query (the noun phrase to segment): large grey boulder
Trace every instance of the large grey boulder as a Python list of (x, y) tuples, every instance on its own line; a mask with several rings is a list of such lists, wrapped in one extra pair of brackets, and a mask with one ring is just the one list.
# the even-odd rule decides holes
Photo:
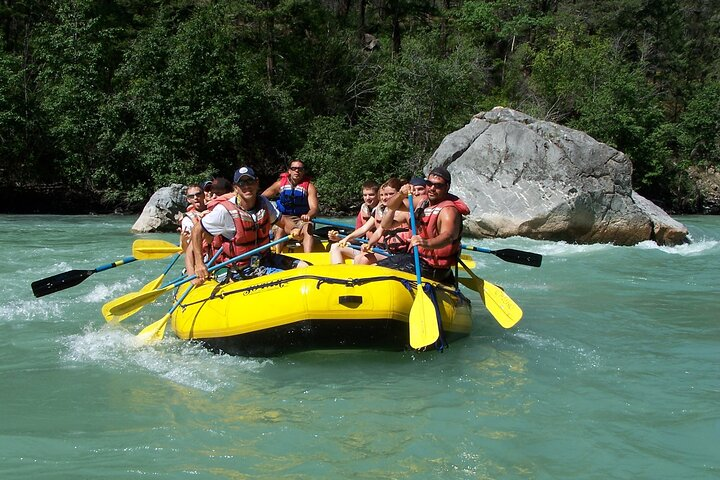
[(179, 184), (171, 184), (170, 186), (161, 188), (154, 193), (145, 206), (140, 216), (131, 228), (132, 232), (136, 233), (161, 232), (172, 232), (176, 231), (182, 214), (186, 209), (187, 203), (184, 195), (186, 186)]
[(465, 218), (465, 234), (477, 237), (499, 237), (522, 236), (536, 239), (559, 240), (576, 243), (608, 243), (632, 245), (649, 239), (663, 245), (674, 245), (688, 241), (686, 227), (673, 219), (653, 203), (633, 192), (631, 183), (632, 165), (624, 154), (582, 132), (553, 123), (539, 120), (512, 109), (497, 107), (492, 110), (475, 115), (466, 126), (446, 137), (426, 165), (426, 173), (435, 166), (444, 165), (453, 176), (451, 191), (466, 201), (472, 212)]

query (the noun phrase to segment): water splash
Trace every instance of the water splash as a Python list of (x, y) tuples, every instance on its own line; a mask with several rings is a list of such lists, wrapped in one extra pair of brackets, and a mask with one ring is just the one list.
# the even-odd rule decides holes
[(687, 244), (683, 244), (675, 246), (661, 246), (652, 241), (641, 242), (637, 247), (644, 250), (656, 250), (673, 255), (690, 256), (702, 254), (712, 250), (718, 246), (720, 242), (715, 240), (708, 240), (704, 239), (697, 242)]
[(67, 350), (63, 355), (64, 360), (71, 363), (94, 364), (113, 369), (124, 370), (142, 369), (180, 385), (208, 392), (212, 392), (235, 385), (238, 373), (254, 373), (273, 362), (265, 359), (252, 359), (214, 354), (199, 345), (175, 339), (167, 339), (155, 345), (145, 345), (138, 342), (137, 337), (120, 326), (108, 324), (98, 329), (87, 327), (83, 333), (65, 337), (60, 340)]

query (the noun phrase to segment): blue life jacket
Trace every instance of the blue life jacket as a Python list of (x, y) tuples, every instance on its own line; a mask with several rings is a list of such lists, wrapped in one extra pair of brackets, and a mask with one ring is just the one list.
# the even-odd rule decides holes
[(285, 173), (280, 175), (280, 193), (277, 202), (277, 207), (280, 212), (285, 215), (290, 215), (299, 216), (308, 213), (310, 209), (308, 198), (308, 190), (310, 182), (306, 177), (303, 181), (293, 187), (288, 174)]

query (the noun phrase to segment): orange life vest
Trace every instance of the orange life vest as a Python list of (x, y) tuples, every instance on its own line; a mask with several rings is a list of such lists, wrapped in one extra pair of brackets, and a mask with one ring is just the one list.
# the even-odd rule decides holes
[[(266, 206), (264, 197), (258, 196), (256, 200), (257, 209), (254, 217), (247, 211), (226, 199), (220, 198), (210, 202), (213, 208), (219, 204), (226, 208), (232, 217), (236, 232), (232, 239), (227, 239), (221, 235), (214, 236), (212, 243), (212, 252), (213, 256), (219, 249), (223, 250), (217, 260), (218, 264), (250, 251), (265, 244), (269, 243), (269, 233), (272, 226), (270, 219), (270, 214)], [(245, 258), (235, 263), (235, 267), (244, 267), (250, 263), (251, 258)], [(267, 250), (257, 255), (262, 256), (266, 254)]]
[[(437, 204), (431, 206), (427, 200), (420, 205), (422, 212), (418, 224), (418, 234), (423, 238), (428, 239), (436, 237), (439, 233), (437, 225), (438, 218), (440, 213), (443, 208), (455, 208), (462, 215), (466, 215), (470, 212), (469, 208), (464, 202), (454, 195), (450, 195), (449, 199), (447, 199)], [(456, 265), (461, 247), (461, 234), (449, 244), (439, 249), (428, 249), (420, 247), (418, 249), (420, 257), (428, 263), (431, 267), (443, 269), (449, 268)]]

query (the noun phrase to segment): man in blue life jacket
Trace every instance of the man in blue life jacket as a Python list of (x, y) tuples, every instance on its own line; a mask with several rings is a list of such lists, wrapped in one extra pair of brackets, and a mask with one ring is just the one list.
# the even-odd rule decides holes
[(312, 219), (319, 213), (317, 190), (306, 174), (305, 166), (302, 161), (296, 159), (291, 162), (288, 171), (280, 175), (279, 179), (264, 191), (262, 195), (270, 199), (277, 199), (277, 207), (285, 220), (285, 233), (290, 234), (291, 229), (300, 228), (304, 253), (312, 252), (314, 240)]

